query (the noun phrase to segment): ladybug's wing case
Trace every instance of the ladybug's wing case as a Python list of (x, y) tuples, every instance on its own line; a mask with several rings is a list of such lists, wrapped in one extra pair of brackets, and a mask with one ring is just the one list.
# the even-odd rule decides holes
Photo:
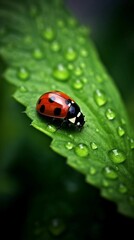
[(59, 92), (53, 91), (55, 92), (49, 92), (42, 95), (39, 100), (36, 107), (37, 111), (41, 114), (45, 116), (53, 117), (55, 118), (59, 118), (63, 119), (66, 118), (68, 111), (69, 107), (68, 105), (71, 100), (68, 96)]

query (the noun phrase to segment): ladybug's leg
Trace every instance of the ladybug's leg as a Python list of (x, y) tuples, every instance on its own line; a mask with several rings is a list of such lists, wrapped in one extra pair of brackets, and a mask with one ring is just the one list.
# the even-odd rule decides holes
[(60, 124), (57, 128), (57, 130), (61, 129), (63, 125), (67, 123), (68, 121), (66, 118), (62, 120)]

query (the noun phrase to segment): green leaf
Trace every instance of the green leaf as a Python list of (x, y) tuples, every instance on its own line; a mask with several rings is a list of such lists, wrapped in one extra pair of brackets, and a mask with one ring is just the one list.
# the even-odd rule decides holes
[[(61, 1), (32, 1), (28, 4), (27, 2), (21, 4), (16, 2), (0, 4), (0, 20), (1, 24), (0, 31), (0, 53), (8, 65), (5, 77), (8, 81), (17, 87), (14, 98), (26, 107), (26, 113), (32, 120), (32, 126), (46, 134), (53, 139), (51, 145), (52, 149), (61, 155), (67, 158), (67, 163), (72, 167), (84, 174), (88, 183), (100, 188), (102, 195), (111, 200), (117, 203), (119, 211), (129, 216), (134, 217), (134, 149), (134, 138), (125, 109), (120, 96), (111, 78), (104, 67), (101, 63), (93, 43), (89, 38), (89, 30), (85, 27), (80, 25), (65, 9)], [(67, 129), (64, 128), (57, 130), (55, 125), (50, 124), (36, 113), (36, 102), (42, 93), (56, 89), (65, 92), (79, 104), (85, 116), (86, 122), (81, 132), (71, 128)]]

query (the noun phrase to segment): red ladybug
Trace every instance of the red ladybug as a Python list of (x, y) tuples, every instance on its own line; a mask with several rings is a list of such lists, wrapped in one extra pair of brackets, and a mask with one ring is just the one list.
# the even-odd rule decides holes
[(64, 93), (59, 91), (53, 91), (45, 93), (39, 98), (36, 107), (37, 112), (44, 116), (50, 117), (55, 119), (62, 120), (62, 123), (65, 122), (69, 125), (74, 125), (80, 129), (82, 128), (85, 122), (84, 120), (84, 116), (81, 111), (79, 106), (75, 103), (73, 99), (68, 96)]

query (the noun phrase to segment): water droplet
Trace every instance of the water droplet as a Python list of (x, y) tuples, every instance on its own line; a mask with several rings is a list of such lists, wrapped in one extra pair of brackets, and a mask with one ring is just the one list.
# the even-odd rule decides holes
[(47, 130), (52, 133), (56, 132), (56, 127), (51, 125), (47, 125)]
[(127, 192), (127, 188), (124, 184), (120, 184), (119, 187), (119, 192), (124, 194), (125, 193)]
[(53, 41), (55, 38), (55, 34), (54, 30), (50, 27), (47, 28), (43, 31), (42, 36), (45, 40), (49, 41)]
[(74, 139), (72, 134), (69, 134), (69, 137), (72, 139)]
[(97, 171), (95, 167), (91, 166), (89, 170), (90, 175), (95, 175)]
[(57, 26), (61, 28), (63, 28), (65, 26), (65, 22), (61, 19), (60, 18), (57, 22)]
[(115, 112), (111, 109), (109, 107), (106, 111), (106, 116), (108, 120), (113, 120), (116, 116)]
[(39, 48), (35, 48), (37, 49), (34, 49), (33, 53), (33, 57), (37, 60), (39, 60), (43, 58), (43, 54), (41, 50)]
[(102, 183), (103, 187), (109, 187), (110, 185), (108, 180), (104, 179), (103, 179)]
[(78, 38), (78, 42), (83, 45), (85, 44), (86, 40), (84, 37), (80, 36)]
[(29, 78), (30, 74), (28, 70), (24, 67), (20, 67), (17, 74), (20, 79), (24, 81), (25, 81)]
[(113, 180), (118, 178), (118, 176), (117, 172), (110, 167), (108, 167), (108, 166), (104, 168), (104, 173), (105, 177), (110, 178), (108, 179), (113, 179)]
[(74, 68), (74, 65), (70, 63), (68, 65), (68, 69), (71, 70), (75, 69)]
[(66, 227), (66, 226), (63, 220), (59, 218), (56, 218), (52, 219), (49, 225), (49, 230), (51, 233), (52, 234), (55, 236), (59, 236), (60, 235), (65, 231)]
[(102, 106), (106, 104), (107, 100), (106, 96), (104, 92), (98, 89), (97, 89), (94, 94), (95, 101), (97, 105), (101, 107)]
[(69, 47), (65, 53), (65, 56), (66, 60), (70, 61), (74, 61), (77, 57), (77, 53), (76, 52), (73, 48)]
[(77, 22), (75, 18), (71, 17), (69, 19), (68, 17), (68, 22), (71, 27), (75, 27), (77, 24)]
[(84, 144), (81, 143), (79, 144), (75, 147), (75, 153), (80, 157), (84, 157), (88, 156), (89, 152), (88, 147)]
[(82, 81), (83, 83), (87, 83), (88, 81), (88, 79), (84, 77), (83, 76)]
[(103, 82), (103, 78), (99, 75), (98, 76), (97, 74), (96, 79), (99, 83), (102, 83)]
[(54, 69), (53, 74), (54, 78), (60, 81), (64, 81), (68, 80), (68, 79), (70, 75), (69, 71), (68, 70), (64, 65), (60, 64)]
[(95, 144), (97, 143), (91, 142), (90, 145), (93, 150), (95, 150), (99, 147)]
[(130, 148), (133, 149), (134, 149), (134, 139), (130, 138)]
[(67, 142), (65, 146), (68, 150), (71, 150), (74, 146), (75, 145), (71, 142)]
[(95, 130), (98, 134), (99, 130), (97, 127)]
[(87, 57), (88, 55), (88, 51), (85, 49), (81, 49), (80, 51), (80, 55), (83, 57)]
[(84, 69), (86, 66), (87, 65), (83, 62), (81, 62), (80, 65), (80, 67)]
[(58, 52), (61, 48), (60, 44), (58, 42), (54, 41), (55, 42), (52, 42), (51, 46), (51, 50), (54, 52)]
[(124, 126), (126, 123), (126, 121), (122, 118), (121, 117), (121, 122)]
[(76, 79), (78, 80), (75, 80), (74, 84), (73, 82), (73, 87), (78, 90), (79, 90), (83, 88), (83, 84), (80, 80)]
[(116, 149), (113, 149), (109, 151), (109, 156), (112, 161), (112, 162), (117, 163), (121, 163), (125, 161), (126, 159), (126, 155), (124, 154), (125, 153), (120, 150)]
[(74, 71), (74, 74), (77, 76), (81, 76), (83, 74), (83, 70), (79, 67), (76, 67)]
[(20, 89), (20, 91), (24, 93), (25, 92), (27, 92), (27, 88), (23, 86), (21, 86)]
[(117, 129), (117, 132), (120, 137), (124, 136), (125, 132), (125, 131), (120, 125)]

